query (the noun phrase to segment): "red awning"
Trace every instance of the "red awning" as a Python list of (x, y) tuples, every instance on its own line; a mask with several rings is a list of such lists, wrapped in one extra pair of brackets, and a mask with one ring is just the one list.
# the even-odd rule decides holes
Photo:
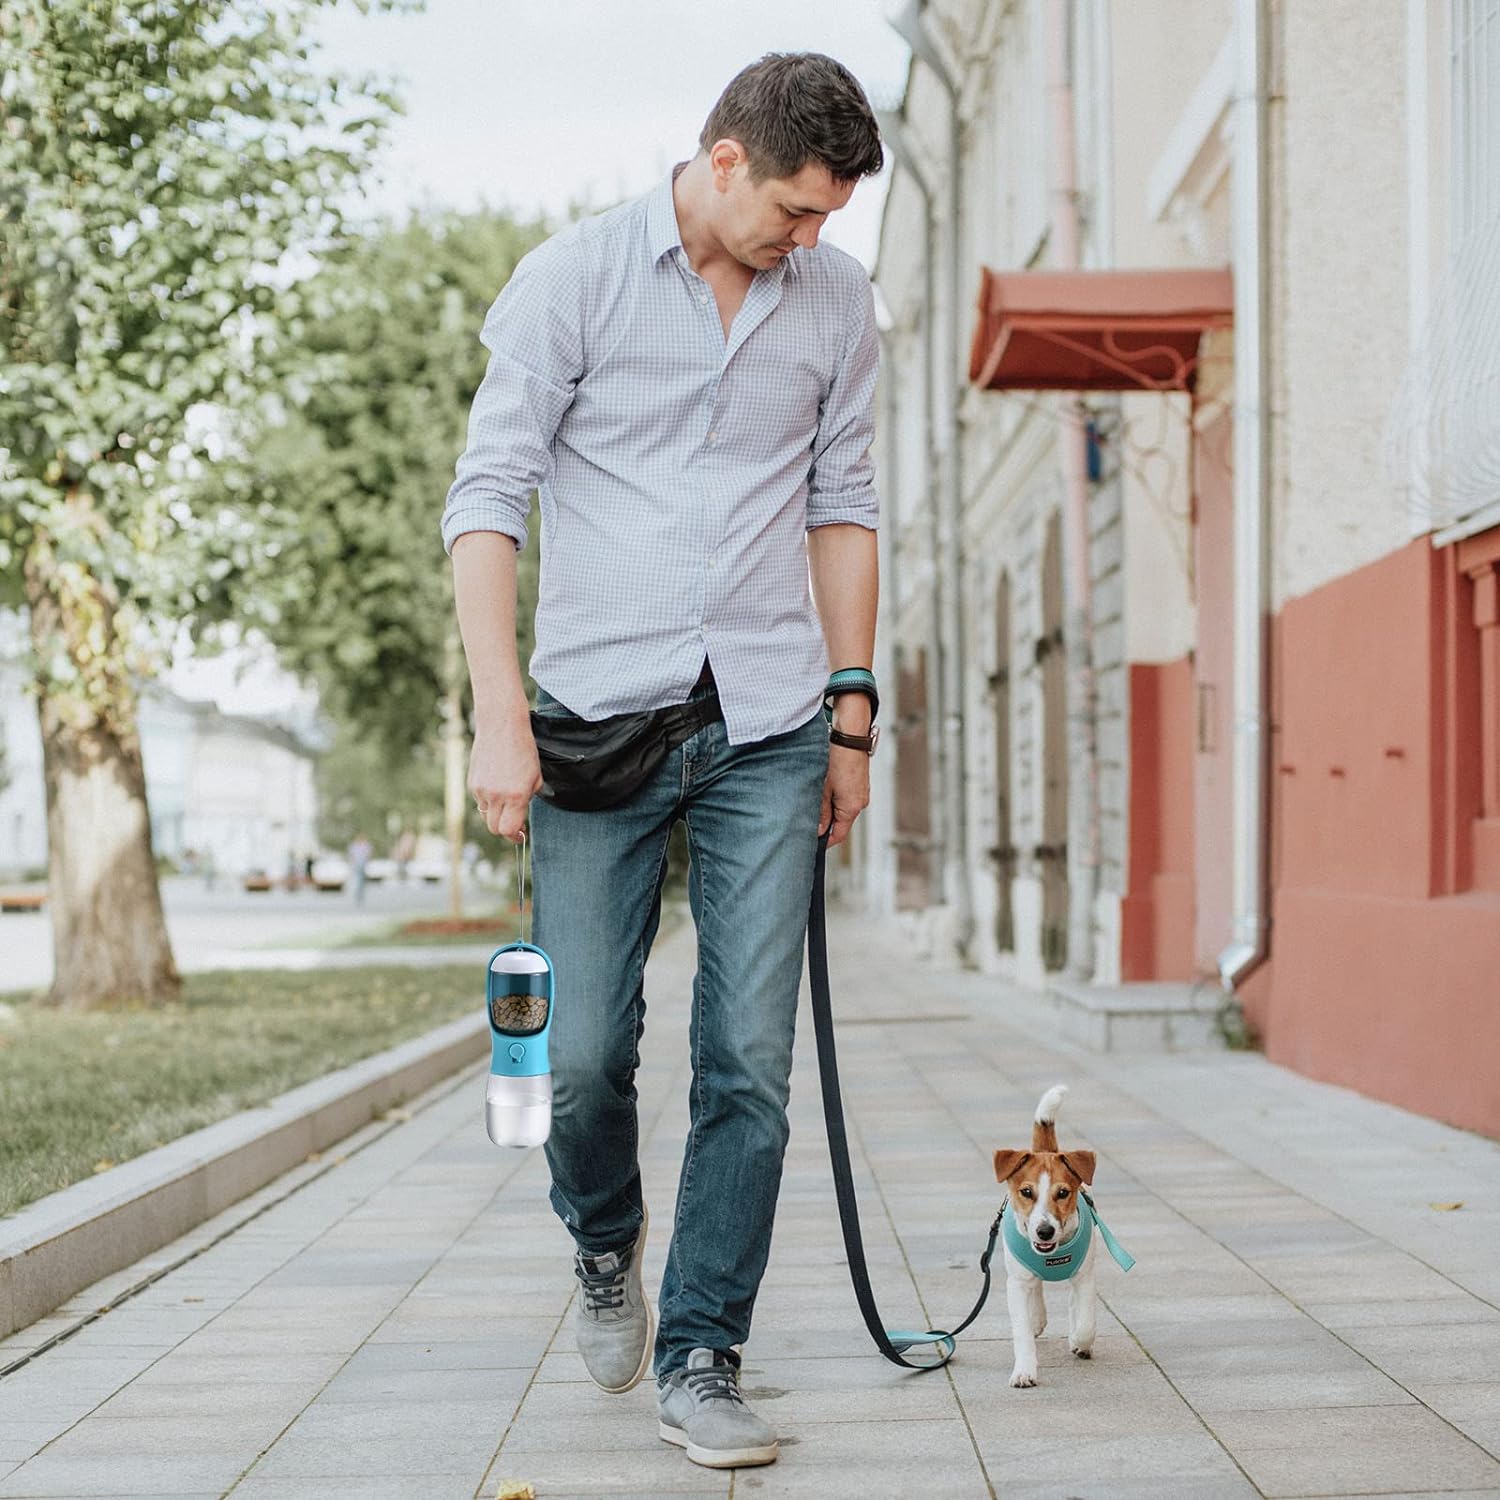
[(998, 273), (983, 267), (977, 321), (971, 352), (970, 380), (985, 390), (1189, 390), (1194, 383), (1200, 338), (1206, 330), (1231, 326), (1233, 299), (1231, 270), (1045, 271)]

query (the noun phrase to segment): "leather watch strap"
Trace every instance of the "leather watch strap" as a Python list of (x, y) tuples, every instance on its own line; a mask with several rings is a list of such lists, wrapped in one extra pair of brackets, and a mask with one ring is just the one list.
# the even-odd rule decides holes
[(878, 726), (872, 724), (869, 735), (854, 735), (834, 729), (829, 729), (829, 739), (831, 744), (861, 751), (867, 755), (873, 755), (879, 738), (880, 731)]

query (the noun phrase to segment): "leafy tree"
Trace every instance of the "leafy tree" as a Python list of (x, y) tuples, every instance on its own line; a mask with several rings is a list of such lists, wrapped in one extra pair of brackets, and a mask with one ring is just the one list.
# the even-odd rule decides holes
[[(352, 722), (337, 724), (332, 744), (319, 758), (316, 774), (318, 801), (318, 837), (325, 848), (344, 849), (359, 832), (368, 836), (378, 854), (394, 854), (402, 834), (417, 836), (439, 831), (443, 822), (445, 769), (440, 747), (432, 738), (408, 752), (394, 751)], [(466, 797), (463, 839), (481, 844), (488, 837), (482, 820)]]
[[(457, 629), (450, 570), (438, 535), (438, 517), (465, 438), (468, 410), (488, 358), (478, 335), (486, 310), (522, 255), (546, 234), (543, 225), (484, 212), (410, 221), (348, 244), (306, 284), (306, 311), (288, 330), (306, 369), (318, 371), (293, 409), (236, 437), (246, 462), (215, 474), (239, 505), (275, 518), (255, 565), (260, 575), (250, 589), (231, 579), (228, 595), (261, 600), (260, 624), (289, 666), (316, 679), (329, 712), (370, 739), (398, 774), (415, 753), (441, 761), (455, 914), (459, 908), (458, 854), (465, 837), (481, 830), (476, 819), (466, 826), (467, 676)], [(520, 649), (528, 660), (536, 584), (535, 548), (520, 558)]]
[(329, 0), (6, 0), (0, 8), (0, 580), (0, 598), (28, 604), (45, 760), (56, 1001), (80, 1007), (124, 995), (160, 1000), (179, 992), (151, 855), (133, 684), (153, 666), (165, 624), (194, 617), (213, 579), (233, 572), (243, 557), (247, 518), (195, 508), (185, 482), (214, 451), (215, 423), (203, 414), (252, 405), (286, 380), (290, 361), (275, 332), (305, 299), (287, 268), (288, 253), (335, 243), (342, 229), (338, 202), (370, 160), (391, 102), (372, 82), (324, 71), (307, 41), (310, 20)]
[(387, 748), (349, 723), (338, 725), (332, 744), (319, 758), (317, 769), (319, 842), (332, 849), (344, 849), (359, 832), (370, 838), (378, 854), (393, 854), (396, 841), (392, 834), (407, 830), (425, 831), (433, 825), (442, 800), (442, 768), (438, 758), (429, 754), (392, 755)]

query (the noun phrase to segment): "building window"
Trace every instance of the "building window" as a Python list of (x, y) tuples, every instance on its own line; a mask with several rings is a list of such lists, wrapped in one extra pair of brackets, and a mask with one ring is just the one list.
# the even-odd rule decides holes
[(1386, 456), (1392, 478), (1409, 493), (1414, 532), (1436, 531), (1442, 545), (1500, 522), (1500, 0), (1429, 0), (1426, 23), (1411, 34), (1411, 212), (1412, 316), (1419, 333), (1386, 430)]
[(1447, 274), (1443, 338), (1448, 356), (1432, 370), (1438, 419), (1433, 448), (1442, 519), (1450, 525), (1500, 501), (1500, 0), (1449, 0), (1448, 88), (1450, 157)]
[(1450, 85), (1452, 105), (1452, 241), (1456, 259), (1470, 240), (1493, 230), (1500, 215), (1500, 0), (1450, 0)]

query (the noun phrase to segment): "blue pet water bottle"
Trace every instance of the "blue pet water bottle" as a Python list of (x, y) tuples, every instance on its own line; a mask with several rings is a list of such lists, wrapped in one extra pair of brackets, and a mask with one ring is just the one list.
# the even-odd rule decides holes
[(486, 1002), (492, 1041), (492, 1058), (486, 1085), (485, 1110), (487, 1133), (494, 1144), (524, 1149), (544, 1143), (550, 1131), (552, 1092), (548, 1039), (555, 996), (555, 978), (551, 960), (544, 951), (525, 941), (525, 891), (521, 849), (518, 845), (518, 886), (523, 939), (495, 950), (487, 969)]

